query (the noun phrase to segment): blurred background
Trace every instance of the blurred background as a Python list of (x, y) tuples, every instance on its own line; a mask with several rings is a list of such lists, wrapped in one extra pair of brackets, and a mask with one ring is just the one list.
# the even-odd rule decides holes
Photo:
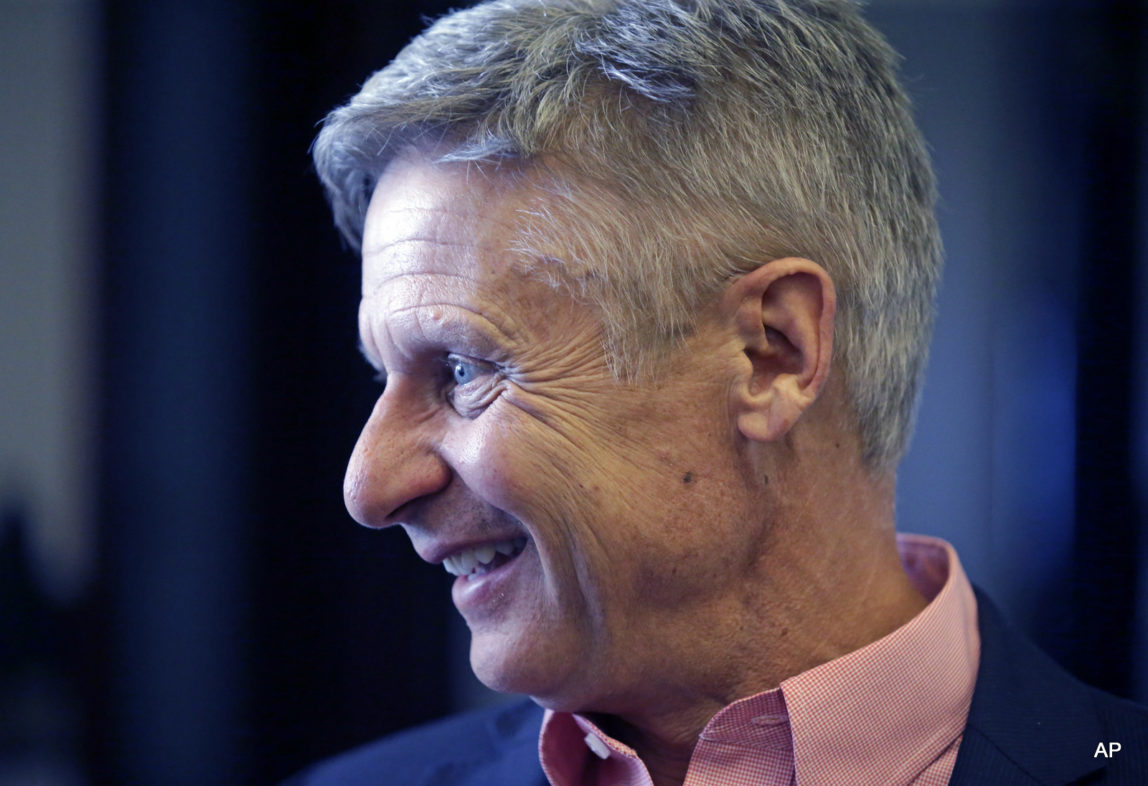
[[(398, 728), (489, 699), (466, 670), (466, 636), (449, 605), (448, 576), (415, 559), (401, 532), (375, 532), (354, 526), (340, 501), (343, 465), (378, 390), (356, 349), (357, 263), (337, 239), (307, 156), (317, 122), (449, 2), (297, 3), (146, 0), (0, 0), (0, 784), (267, 784), (314, 760)], [(1148, 506), (1148, 213), (1145, 8), (1132, 2), (1025, 0), (873, 0), (868, 15), (905, 56), (904, 72), (939, 173), (948, 261), (933, 355), (916, 441), (900, 477), (900, 527), (954, 541), (970, 575), (1060, 662), (1090, 683), (1148, 701), (1148, 539), (1141, 535)]]

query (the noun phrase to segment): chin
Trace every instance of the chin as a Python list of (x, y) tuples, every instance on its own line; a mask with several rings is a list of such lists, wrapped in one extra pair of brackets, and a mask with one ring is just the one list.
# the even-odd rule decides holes
[(577, 702), (573, 701), (571, 688), (577, 681), (572, 668), (578, 663), (577, 656), (550, 649), (544, 636), (539, 636), (533, 645), (520, 642), (495, 641), (496, 637), (472, 635), (470, 654), (471, 667), (476, 677), (490, 689), (498, 692), (528, 695), (544, 708), (569, 711)]
[(492, 690), (504, 693), (513, 693), (533, 695), (541, 689), (539, 669), (533, 665), (531, 658), (519, 648), (506, 646), (506, 641), (491, 641), (491, 636), (472, 636), (470, 655), (471, 667), (476, 677), (486, 686)]

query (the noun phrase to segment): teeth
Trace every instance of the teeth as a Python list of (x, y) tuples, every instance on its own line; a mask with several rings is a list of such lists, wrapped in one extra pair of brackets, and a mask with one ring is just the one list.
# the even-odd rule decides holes
[(457, 564), (461, 573), (465, 575), (471, 573), (477, 564), (473, 551), (465, 551), (456, 556)]
[(452, 575), (459, 576), (485, 572), (485, 568), (494, 560), (497, 554), (509, 557), (516, 556), (526, 545), (526, 537), (517, 537), (509, 540), (486, 544), (463, 550), (444, 559), (442, 564), (445, 570)]

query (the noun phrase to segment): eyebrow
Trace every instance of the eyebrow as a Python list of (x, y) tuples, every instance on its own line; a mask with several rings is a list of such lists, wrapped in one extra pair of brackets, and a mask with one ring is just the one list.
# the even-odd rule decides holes
[[(440, 346), (467, 354), (476, 354), (498, 362), (504, 361), (522, 341), (519, 322), (508, 314), (497, 314), (501, 321), (497, 321), (476, 305), (460, 303), (413, 303), (392, 311), (390, 315), (394, 325), (399, 325), (402, 319), (413, 319), (415, 330), (401, 331), (391, 337), (398, 346), (414, 347)], [(438, 312), (433, 318), (426, 318), (431, 310)]]
[[(432, 322), (420, 325), (419, 335), (407, 338), (410, 343), (399, 342), (399, 346), (407, 346), (407, 353), (417, 348), (439, 350), (477, 356), (496, 363), (506, 363), (513, 354), (513, 346), (516, 340), (514, 334), (505, 332), (484, 313), (476, 309), (458, 305), (415, 304), (402, 308), (400, 312), (413, 312), (427, 308), (441, 308), (440, 317)], [(377, 357), (368, 347), (361, 332), (357, 339), (358, 350), (369, 366), (377, 372), (376, 379), (385, 384), (389, 374), (381, 357)], [(449, 338), (443, 333), (450, 333)]]
[(370, 367), (377, 372), (379, 381), (385, 382), (387, 374), (385, 367), (374, 359), (364, 343), (361, 337), (357, 339), (357, 347), (360, 354)]

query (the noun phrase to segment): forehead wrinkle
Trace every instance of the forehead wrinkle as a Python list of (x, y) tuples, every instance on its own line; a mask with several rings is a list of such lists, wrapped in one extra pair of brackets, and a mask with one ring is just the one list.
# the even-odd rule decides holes
[[(531, 275), (537, 267), (525, 259), (525, 254), (517, 248), (494, 242), (486, 243), (470, 240), (445, 242), (434, 239), (396, 240), (364, 253), (364, 274), (369, 263), (372, 274), (363, 276), (362, 287), (364, 297), (374, 295), (383, 286), (403, 277), (439, 277), (459, 279), (477, 290), (488, 281), (512, 274)], [(409, 243), (422, 243), (452, 249), (463, 249), (458, 255), (399, 251), (395, 253), (386, 253)], [(411, 270), (411, 263), (416, 263), (419, 267)]]
[[(371, 277), (371, 289), (363, 293), (363, 298), (370, 298), (379, 294), (379, 290), (386, 285), (405, 278), (413, 278), (430, 277), (458, 279), (470, 285), (478, 282), (477, 278), (463, 273), (454, 269), (446, 270), (432, 270), (398, 271), (390, 275), (382, 277)], [(368, 283), (364, 279), (364, 284)]]
[[(388, 339), (393, 343), (393, 338), (390, 334), (390, 328), (393, 321), (409, 315), (422, 336), (432, 335), (437, 328), (428, 328), (423, 322), (430, 317), (424, 313), (428, 309), (442, 309), (444, 314), (439, 318), (432, 321), (448, 330), (454, 325), (474, 331), (491, 343), (509, 350), (515, 349), (524, 343), (521, 326), (510, 314), (499, 310), (496, 316), (505, 319), (505, 327), (497, 323), (486, 313), (470, 306), (454, 302), (429, 301), (420, 303), (409, 304), (389, 309), (385, 318), (378, 320), (388, 332)], [(460, 311), (472, 315), (473, 320), (460, 319), (451, 315), (452, 311)]]
[[(517, 312), (527, 311), (535, 305), (517, 298), (507, 303), (501, 303), (507, 290), (506, 280), (517, 273), (527, 273), (515, 265), (498, 265), (491, 268), (476, 258), (470, 261), (476, 264), (441, 271), (433, 269), (399, 270), (372, 279), (371, 291), (364, 294), (363, 301), (377, 300), (383, 302), (386, 310), (395, 315), (410, 307), (433, 307), (452, 308), (470, 312), (495, 329), (508, 340), (517, 341), (523, 339), (523, 316)], [(460, 285), (458, 289), (437, 287), (433, 283), (436, 279), (456, 282)], [(497, 318), (502, 327), (493, 323), (491, 317)]]
[[(506, 203), (506, 196), (496, 196), (494, 205), (480, 201), (476, 194), (468, 198), (456, 194), (447, 204), (429, 206), (425, 205), (413, 205), (402, 207), (388, 206), (378, 211), (377, 216), (368, 214), (383, 233), (393, 233), (400, 236), (386, 245), (416, 240), (446, 244), (485, 246), (484, 241), (495, 231), (500, 229), (513, 235), (519, 231), (519, 211)], [(376, 246), (364, 246), (364, 253), (375, 252)], [(416, 217), (412, 221), (407, 214), (412, 214)]]
[[(451, 303), (426, 303), (402, 307), (391, 312), (392, 316), (399, 316), (409, 313), (413, 314), (424, 334), (430, 332), (422, 327), (422, 321), (427, 318), (423, 313), (428, 309), (439, 308), (463, 311), (474, 316), (477, 322), (481, 322), (488, 327), (490, 332), (503, 341), (512, 343), (516, 340), (513, 329), (509, 332), (502, 329), (482, 312), (462, 305)], [(431, 320), (438, 324), (450, 324), (458, 321), (445, 316)]]
[(467, 238), (458, 240), (446, 239), (430, 236), (414, 236), (410, 237), (393, 239), (375, 246), (364, 247), (363, 253), (364, 257), (380, 254), (391, 249), (408, 244), (426, 243), (426, 244), (451, 248), (463, 248), (500, 253), (508, 249), (505, 244)]

